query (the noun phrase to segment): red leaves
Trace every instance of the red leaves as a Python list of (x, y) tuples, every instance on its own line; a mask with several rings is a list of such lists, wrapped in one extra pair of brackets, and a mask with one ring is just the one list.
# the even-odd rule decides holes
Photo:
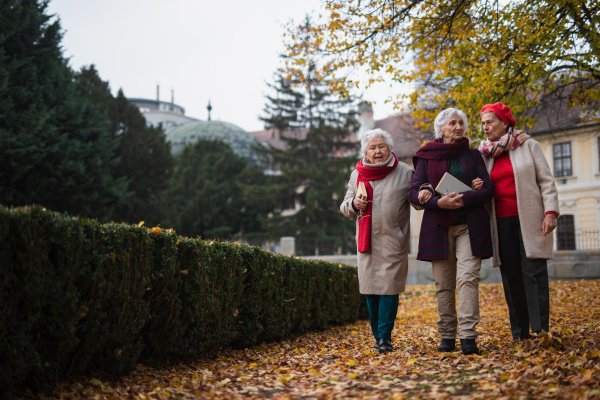
[(147, 399), (169, 398), (230, 399), (240, 398), (257, 399), (268, 398), (289, 399), (301, 397), (311, 399), (381, 398), (402, 399), (494, 398), (499, 399), (536, 398), (557, 399), (600, 398), (600, 281), (551, 282), (551, 332), (542, 334), (530, 340), (515, 342), (511, 338), (507, 312), (501, 285), (480, 285), (481, 320), (478, 342), (483, 355), (464, 356), (459, 352), (443, 354), (436, 351), (440, 339), (436, 328), (437, 314), (434, 286), (411, 286), (401, 297), (398, 317), (393, 335), (394, 353), (379, 356), (367, 321), (292, 338), (284, 342), (264, 344), (251, 349), (222, 351), (210, 359), (158, 370), (139, 365), (136, 371), (116, 382), (106, 383), (94, 380), (57, 388), (56, 395), (62, 398), (124, 398)]

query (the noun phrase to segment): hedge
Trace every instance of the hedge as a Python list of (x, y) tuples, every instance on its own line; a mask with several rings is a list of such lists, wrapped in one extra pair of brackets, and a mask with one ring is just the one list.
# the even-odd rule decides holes
[(156, 366), (168, 360), (195, 359), (223, 348), (243, 348), (305, 332), (354, 321), (367, 316), (366, 305), (358, 290), (357, 270), (353, 267), (277, 255), (252, 246), (182, 237), (169, 230), (154, 229), (115, 223), (103, 224), (50, 211), (38, 206), (11, 208), (0, 206), (0, 384), (0, 398), (25, 388), (39, 390), (49, 388), (57, 382), (92, 374), (116, 376), (132, 370), (138, 362)]

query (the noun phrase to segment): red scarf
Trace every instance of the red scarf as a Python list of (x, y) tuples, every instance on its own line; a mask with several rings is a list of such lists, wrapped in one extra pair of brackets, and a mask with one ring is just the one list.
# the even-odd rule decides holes
[(365, 252), (371, 250), (371, 217), (373, 194), (373, 189), (369, 182), (370, 181), (378, 180), (383, 178), (392, 172), (397, 166), (399, 162), (394, 153), (392, 153), (394, 160), (394, 165), (390, 167), (386, 166), (373, 168), (364, 166), (362, 160), (357, 163), (356, 168), (358, 172), (357, 183), (357, 187), (360, 182), (364, 182), (367, 193), (368, 199), (367, 207), (363, 212), (358, 222), (359, 227), (358, 242), (358, 252)]

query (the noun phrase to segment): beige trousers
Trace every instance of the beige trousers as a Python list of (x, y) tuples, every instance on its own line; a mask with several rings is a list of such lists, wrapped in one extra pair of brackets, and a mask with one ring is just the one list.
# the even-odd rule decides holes
[[(439, 333), (443, 339), (455, 339), (458, 330), (459, 339), (473, 339), (477, 337), (476, 327), (480, 320), (478, 286), (480, 278), (481, 258), (472, 255), (467, 223), (462, 225), (448, 227), (448, 260), (433, 260), (432, 265), (437, 295), (439, 319), (437, 324)], [(457, 318), (455, 290), (458, 283), (458, 321)]]

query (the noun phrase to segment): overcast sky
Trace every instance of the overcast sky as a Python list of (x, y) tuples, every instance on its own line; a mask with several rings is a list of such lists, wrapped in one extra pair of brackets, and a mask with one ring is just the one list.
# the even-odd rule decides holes
[[(102, 79), (108, 81), (114, 94), (122, 87), (126, 97), (156, 99), (156, 85), (160, 84), (160, 100), (170, 101), (173, 88), (175, 103), (185, 108), (187, 116), (204, 120), (208, 117), (206, 108), (209, 98), (213, 108), (212, 119), (230, 122), (248, 131), (263, 130), (263, 124), (258, 118), (265, 104), (266, 82), (270, 82), (279, 64), (278, 55), (284, 50), (283, 41), (284, 25), (292, 19), (299, 23), (307, 13), (317, 15), (322, 11), (320, 0), (222, 0), (50, 0), (49, 13), (59, 16), (64, 34), (62, 44), (65, 56), (69, 58), (71, 67), (76, 70), (85, 65), (95, 64)], [(368, 100), (377, 102), (374, 106), (376, 120), (383, 118), (393, 113), (392, 106), (382, 104), (385, 97), (395, 94), (389, 86), (382, 85), (377, 89), (361, 94)]]

